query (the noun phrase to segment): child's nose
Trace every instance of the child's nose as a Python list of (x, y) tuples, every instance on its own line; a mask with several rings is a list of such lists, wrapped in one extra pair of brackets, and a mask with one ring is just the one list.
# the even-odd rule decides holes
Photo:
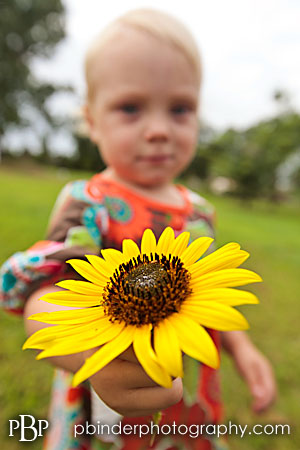
[(150, 118), (146, 126), (145, 135), (146, 140), (150, 141), (163, 140), (169, 140), (170, 126), (169, 122), (167, 118), (162, 116), (163, 115), (157, 115), (157, 116)]

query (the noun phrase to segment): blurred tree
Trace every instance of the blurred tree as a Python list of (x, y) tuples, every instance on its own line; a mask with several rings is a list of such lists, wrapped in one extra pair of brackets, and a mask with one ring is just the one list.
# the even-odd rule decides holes
[(293, 109), (292, 106), (292, 102), (290, 94), (285, 90), (280, 89), (276, 89), (273, 93), (273, 100), (276, 104), (278, 109), (279, 114), (283, 112), (289, 112)]
[(181, 175), (182, 178), (193, 176), (198, 178), (203, 181), (207, 181), (211, 174), (211, 167), (216, 157), (216, 153), (213, 148), (213, 143), (216, 136), (215, 130), (206, 123), (200, 121), (199, 126), (199, 132), (197, 146), (195, 155), (191, 165), (187, 167)]
[(215, 174), (231, 177), (236, 183), (237, 188), (235, 193), (245, 199), (249, 199), (261, 196), (276, 200), (278, 184), (277, 183), (278, 169), (291, 155), (299, 150), (300, 144), (300, 115), (292, 111), (289, 111), (269, 120), (262, 121), (254, 126), (242, 131), (231, 129), (216, 138), (209, 146), (214, 150), (216, 157), (213, 164)]
[[(185, 170), (184, 177), (194, 176), (209, 184), (216, 177), (226, 177), (233, 181), (231, 185), (232, 193), (244, 199), (252, 199), (258, 197), (263, 197), (275, 200), (282, 198), (282, 186), (290, 186), (292, 190), (299, 186), (299, 165), (298, 158), (300, 146), (300, 114), (293, 109), (290, 97), (285, 91), (277, 90), (273, 97), (280, 107), (276, 116), (267, 120), (260, 121), (255, 125), (243, 130), (229, 129), (222, 133), (217, 133), (206, 125), (201, 127), (197, 150), (193, 163)], [(289, 167), (294, 164), (293, 170)]]
[(49, 0), (45, 1), (33, 0), (1, 0), (0, 5), (0, 94), (1, 98), (0, 107), (0, 137), (12, 127), (26, 127), (33, 124), (37, 121), (37, 112), (43, 119), (45, 124), (55, 125), (55, 121), (47, 111), (46, 102), (49, 97), (59, 89), (66, 89), (62, 86), (58, 86), (37, 80), (31, 71), (30, 64), (35, 57), (48, 57), (53, 53), (55, 46), (65, 37), (64, 24), (65, 10), (61, 0)]
[(73, 132), (73, 138), (75, 142), (75, 151), (72, 156), (66, 156), (60, 155), (54, 156), (48, 154), (46, 158), (40, 158), (39, 161), (49, 163), (57, 166), (86, 171), (99, 172), (105, 169), (105, 165), (101, 157), (98, 149), (96, 145), (86, 136)]
[(74, 134), (75, 139), (77, 148), (74, 156), (72, 157), (73, 167), (78, 169), (85, 170), (90, 170), (96, 172), (102, 171), (106, 167), (102, 159), (97, 147), (87, 136), (83, 136), (79, 134)]

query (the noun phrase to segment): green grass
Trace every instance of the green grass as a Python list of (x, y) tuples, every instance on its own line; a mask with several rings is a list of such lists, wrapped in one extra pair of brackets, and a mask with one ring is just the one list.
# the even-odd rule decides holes
[(256, 202), (250, 207), (232, 199), (212, 198), (218, 212), (218, 244), (233, 240), (238, 242), (252, 254), (244, 266), (256, 271), (263, 277), (264, 283), (258, 285), (253, 288), (261, 300), (259, 307), (242, 307), (251, 325), (250, 335), (259, 348), (267, 355), (273, 364), (278, 384), (278, 399), (275, 406), (268, 412), (260, 416), (254, 415), (249, 408), (240, 405), (250, 404), (250, 397), (243, 383), (237, 375), (228, 357), (223, 357), (223, 387), (227, 416), (232, 422), (249, 424), (264, 423), (289, 423), (291, 427), (291, 435), (282, 437), (278, 436), (248, 436), (231, 440), (233, 449), (240, 450), (252, 449), (269, 450), (285, 449), (286, 450), (299, 449), (300, 436), (298, 424), (300, 409), (300, 396), (299, 381), (300, 373), (299, 352), (300, 337), (299, 333), (300, 249), (300, 222), (299, 205), (272, 205), (262, 202)]
[[(253, 340), (272, 362), (276, 375), (279, 393), (277, 403), (265, 414), (256, 417), (250, 410), (250, 397), (244, 384), (237, 374), (228, 357), (224, 354), (222, 367), (223, 389), (226, 411), (226, 419), (236, 423), (256, 424), (279, 423), (289, 423), (292, 427), (290, 436), (246, 436), (242, 439), (230, 438), (232, 450), (299, 450), (300, 434), (297, 426), (300, 412), (300, 394), (299, 383), (300, 375), (299, 350), (300, 346), (299, 319), (300, 217), (299, 208), (295, 205), (272, 205), (262, 202), (255, 202), (251, 206), (242, 204), (234, 199), (208, 196), (218, 209), (217, 246), (230, 241), (237, 241), (252, 254), (245, 267), (255, 270), (262, 275), (265, 282), (252, 288), (261, 298), (261, 306), (244, 306), (243, 311), (251, 323), (250, 333)], [(0, 232), (0, 263), (14, 252), (24, 249), (39, 239), (43, 239), (50, 211), (60, 189), (69, 179), (86, 178), (88, 174), (33, 167), (15, 168), (5, 166), (0, 169), (0, 205), (1, 211)], [(25, 337), (22, 319), (0, 312), (0, 358), (1, 362), (0, 385), (0, 422), (1, 426), (0, 441), (4, 450), (15, 450), (24, 448), (16, 439), (8, 437), (8, 420), (20, 414), (28, 413), (40, 418), (46, 418), (53, 369), (45, 363), (35, 361), (32, 352), (22, 352), (21, 347)], [(41, 441), (30, 444), (30, 448), (41, 449)]]

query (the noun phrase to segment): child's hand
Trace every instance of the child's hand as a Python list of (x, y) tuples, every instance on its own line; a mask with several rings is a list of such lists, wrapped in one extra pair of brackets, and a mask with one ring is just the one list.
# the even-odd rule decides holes
[[(182, 394), (182, 380), (178, 378), (174, 380), (172, 388), (164, 388), (156, 384), (145, 372), (137, 360), (132, 349), (130, 348), (90, 378), (90, 381), (95, 391), (108, 406), (120, 414), (129, 417), (151, 415), (158, 411), (165, 409), (175, 404), (181, 400)], [(85, 357), (89, 356), (96, 350), (94, 349), (85, 353)]]
[[(173, 405), (180, 401), (182, 396), (182, 380), (178, 378), (174, 380), (172, 388), (167, 389), (156, 384), (145, 372), (136, 358), (131, 347), (89, 379), (96, 392), (106, 404), (114, 410), (122, 415), (131, 416), (138, 416), (149, 415)], [(28, 300), (25, 307), (24, 316), (25, 319), (30, 315), (41, 312), (49, 312), (66, 309), (75, 309), (52, 304), (38, 299), (45, 294), (60, 290), (55, 286), (47, 286), (34, 292)], [(96, 348), (87, 351), (75, 354), (59, 356), (47, 358), (50, 362), (56, 366), (75, 373), (82, 365), (85, 359), (93, 354), (98, 349)], [(48, 326), (41, 322), (25, 320), (26, 331), (30, 335), (42, 328)]]
[(234, 356), (235, 363), (240, 373), (248, 385), (253, 398), (252, 407), (253, 411), (257, 413), (264, 411), (272, 404), (276, 396), (276, 384), (272, 368), (267, 358), (258, 351), (258, 349), (251, 344), (248, 348), (246, 348), (242, 351), (237, 352)]
[[(270, 363), (267, 359), (252, 343), (245, 333), (241, 332), (227, 332), (223, 335), (225, 343), (225, 346), (231, 355), (241, 376), (245, 379), (251, 393), (253, 399), (252, 406), (253, 411), (257, 413), (263, 412), (265, 410), (272, 404), (276, 396), (276, 383), (273, 371)], [(225, 335), (229, 334), (226, 339)]]

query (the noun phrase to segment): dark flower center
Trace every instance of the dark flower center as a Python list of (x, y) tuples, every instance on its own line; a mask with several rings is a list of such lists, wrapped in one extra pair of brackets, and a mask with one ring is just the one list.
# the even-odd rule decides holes
[(103, 299), (103, 304), (105, 313), (112, 322), (124, 322), (128, 325), (133, 325), (140, 326), (146, 324), (151, 324), (155, 325), (174, 312), (179, 312), (181, 304), (192, 292), (189, 286), (190, 276), (189, 272), (185, 269), (179, 257), (170, 255), (167, 257), (163, 255), (153, 254), (149, 256), (145, 255), (132, 258), (128, 263), (122, 264), (115, 271), (104, 290)]

